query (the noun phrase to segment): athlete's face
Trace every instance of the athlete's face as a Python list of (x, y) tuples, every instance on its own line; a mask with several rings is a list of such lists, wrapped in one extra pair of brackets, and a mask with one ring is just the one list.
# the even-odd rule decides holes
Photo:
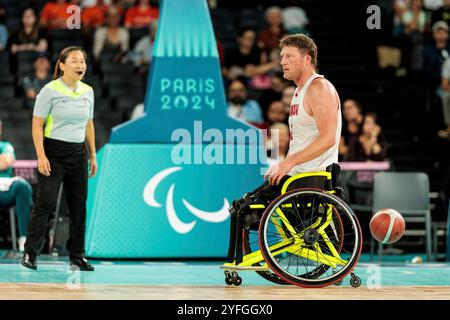
[(308, 55), (301, 52), (298, 48), (290, 46), (284, 46), (281, 51), (281, 65), (283, 69), (284, 74), (284, 78), (288, 80), (294, 80), (299, 78), (306, 66), (310, 64), (311, 60), (311, 56)]
[(74, 80), (82, 80), (87, 68), (86, 62), (83, 53), (80, 51), (71, 51), (66, 59), (65, 63), (60, 63), (60, 67), (64, 73), (64, 75)]

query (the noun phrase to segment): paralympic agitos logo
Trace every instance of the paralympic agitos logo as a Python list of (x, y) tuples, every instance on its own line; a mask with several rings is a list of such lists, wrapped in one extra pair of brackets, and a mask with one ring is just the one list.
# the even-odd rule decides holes
[[(174, 200), (175, 183), (172, 183), (168, 190), (165, 204), (165, 208), (168, 221), (174, 231), (181, 234), (185, 234), (191, 231), (195, 226), (198, 220), (199, 219), (211, 223), (220, 223), (226, 220), (229, 215), (228, 209), (230, 205), (227, 199), (224, 198), (223, 206), (220, 210), (212, 212), (199, 209), (190, 204), (186, 199), (182, 198), (182, 202), (185, 208), (196, 218), (189, 222), (183, 222), (178, 216), (175, 209)], [(150, 206), (156, 208), (161, 208), (162, 206), (155, 198), (155, 193), (158, 186), (164, 179), (173, 173), (182, 170), (182, 167), (172, 167), (161, 171), (153, 176), (146, 185), (143, 192), (143, 200)]]

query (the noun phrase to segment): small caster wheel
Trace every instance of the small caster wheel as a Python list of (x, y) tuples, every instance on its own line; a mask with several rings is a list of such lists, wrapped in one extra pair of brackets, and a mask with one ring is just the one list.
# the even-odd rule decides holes
[(224, 272), (225, 276), (225, 283), (230, 286), (234, 283), (233, 282), (231, 274), (229, 271), (226, 271)]
[(343, 279), (342, 279), (334, 284), (337, 286), (338, 286), (342, 285), (343, 281)]
[(360, 286), (361, 285), (361, 281), (360, 277), (356, 276), (353, 275), (351, 279), (350, 278), (350, 283), (352, 287), (356, 288)]
[(242, 279), (238, 274), (237, 272), (233, 272), (231, 276), (232, 277), (232, 281), (233, 285), (237, 286), (241, 285), (242, 281)]

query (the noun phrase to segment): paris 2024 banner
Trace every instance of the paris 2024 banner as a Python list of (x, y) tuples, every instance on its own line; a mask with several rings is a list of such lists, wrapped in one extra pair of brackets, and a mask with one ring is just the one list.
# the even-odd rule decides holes
[(144, 114), (139, 118), (122, 124), (112, 129), (110, 140), (98, 153), (99, 172), (89, 183), (86, 251), (88, 256), (102, 258), (155, 258), (224, 257), (227, 251), (229, 232), (229, 207), (231, 202), (262, 183), (266, 162), (263, 136), (258, 129), (228, 116), (224, 90), (215, 38), (206, 0), (164, 0), (161, 4), (160, 13), (144, 105)]

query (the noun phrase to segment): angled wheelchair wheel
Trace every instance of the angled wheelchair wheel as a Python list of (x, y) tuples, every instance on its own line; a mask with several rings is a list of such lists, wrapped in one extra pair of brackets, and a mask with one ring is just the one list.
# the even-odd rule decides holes
[(282, 195), (273, 201), (263, 214), (259, 228), (258, 237), (260, 249), (265, 261), (273, 272), (288, 283), (304, 287), (323, 287), (337, 283), (353, 270), (360, 256), (362, 245), (362, 236), (360, 227), (357, 219), (350, 207), (341, 199), (325, 191), (318, 189), (296, 189)]
[[(254, 230), (243, 230), (243, 251), (245, 255), (251, 254), (253, 252), (259, 250), (258, 241), (258, 232)], [(271, 282), (282, 285), (288, 285), (290, 284), (279, 277), (279, 276), (271, 271), (256, 271), (256, 273), (265, 279)], [(252, 266), (262, 267), (264, 263), (256, 263)]]

